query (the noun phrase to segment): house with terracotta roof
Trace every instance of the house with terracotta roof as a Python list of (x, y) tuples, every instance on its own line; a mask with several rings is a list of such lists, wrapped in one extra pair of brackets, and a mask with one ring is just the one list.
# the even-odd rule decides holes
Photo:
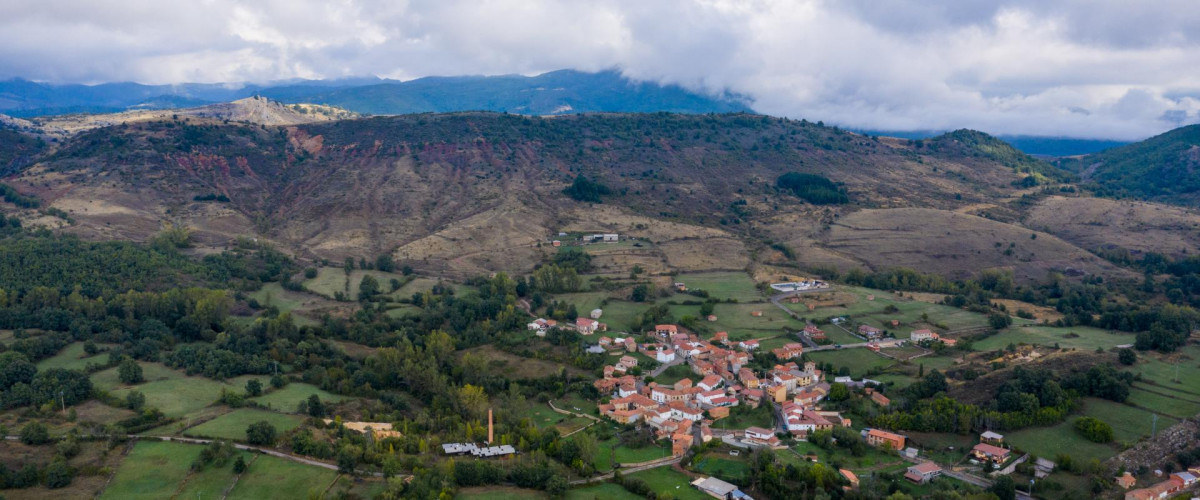
[(671, 324), (664, 324), (655, 326), (655, 331), (657, 335), (664, 338), (668, 338), (673, 335), (678, 334), (678, 326)]
[(873, 446), (890, 448), (896, 450), (902, 450), (906, 441), (906, 437), (901, 435), (877, 429), (870, 429), (865, 431), (865, 436), (867, 443)]
[(583, 318), (581, 317), (576, 319), (575, 323), (576, 329), (581, 335), (591, 335), (598, 330), (600, 324), (597, 320), (589, 318)]
[(877, 404), (882, 407), (888, 407), (890, 404), (890, 399), (885, 396), (879, 392), (871, 392), (870, 399)]
[(779, 439), (772, 430), (759, 427), (750, 427), (744, 430), (745, 440), (752, 443), (770, 446), (777, 446), (781, 443)]
[(938, 334), (927, 329), (921, 329), (910, 332), (910, 340), (915, 343), (929, 340), (930, 341), (935, 341), (940, 339)]
[(1000, 464), (1005, 462), (1009, 459), (1011, 454), (1010, 450), (989, 444), (985, 443), (979, 443), (973, 447), (971, 453), (973, 457), (979, 460), (983, 460), (990, 461), (996, 464)]
[(1136, 477), (1131, 474), (1130, 472), (1126, 471), (1123, 475), (1115, 478), (1116, 483), (1123, 489), (1127, 490), (1133, 487), (1136, 483)]
[(869, 325), (865, 324), (861, 324), (858, 328), (858, 333), (868, 339), (877, 339), (881, 337), (883, 333), (882, 329)]
[(936, 464), (932, 462), (924, 462), (909, 467), (904, 477), (913, 483), (923, 484), (942, 474), (941, 468)]
[(1128, 491), (1125, 495), (1125, 500), (1161, 500), (1167, 498), (1189, 486), (1196, 481), (1196, 477), (1189, 473), (1176, 473), (1169, 476), (1167, 480), (1145, 488)]
[(721, 386), (723, 382), (722, 378), (716, 375), (708, 375), (703, 378), (696, 386), (706, 391), (710, 391), (715, 389)]
[(853, 489), (857, 489), (859, 486), (859, 480), (857, 476), (851, 471), (846, 469), (839, 469), (839, 473), (850, 483), (849, 488)]
[(713, 339), (712, 337), (711, 342), (715, 343), (719, 343), (723, 345), (728, 343), (728, 333), (724, 331), (720, 331), (715, 333)]
[(625, 367), (626, 369), (638, 366), (638, 362), (637, 358), (630, 356), (626, 355), (621, 357), (618, 364)]
[(772, 350), (772, 353), (778, 358), (782, 360), (786, 360), (800, 357), (803, 353), (804, 347), (802, 343), (788, 343), (781, 347)]
[(656, 361), (663, 363), (668, 363), (673, 362), (676, 358), (676, 353), (674, 349), (668, 348), (663, 348), (656, 351), (655, 356)]

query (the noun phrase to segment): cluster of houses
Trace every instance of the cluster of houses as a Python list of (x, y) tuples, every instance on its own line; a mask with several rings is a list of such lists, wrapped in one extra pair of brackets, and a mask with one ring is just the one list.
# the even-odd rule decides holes
[(913, 343), (932, 342), (940, 342), (948, 347), (954, 347), (957, 343), (956, 339), (946, 338), (940, 337), (937, 333), (927, 329), (919, 329), (911, 332), (910, 339)]
[[(598, 321), (603, 312), (601, 309), (595, 309), (590, 312), (589, 317), (578, 317), (573, 324), (565, 325), (566, 328), (573, 329), (583, 335), (592, 335), (597, 332), (603, 332), (608, 330), (607, 325)], [(538, 318), (527, 324), (527, 329), (534, 332), (538, 336), (545, 336), (546, 332), (553, 328), (564, 328), (556, 320), (550, 319)]]
[[(650, 426), (659, 439), (671, 439), (675, 454), (684, 454), (698, 436), (703, 443), (712, 439), (712, 423), (729, 415), (731, 407), (743, 405), (779, 404), (784, 419), (778, 429), (748, 428), (743, 433), (744, 442), (764, 446), (780, 446), (777, 432), (787, 432), (798, 437), (837, 426), (849, 426), (851, 422), (835, 412), (822, 410), (818, 404), (828, 393), (830, 385), (822, 380), (822, 374), (811, 361), (801, 366), (792, 361), (776, 365), (761, 375), (747, 366), (759, 345), (757, 340), (731, 341), (726, 332), (719, 332), (706, 341), (693, 334), (681, 332), (677, 325), (657, 325), (653, 333), (654, 342), (638, 344), (630, 339), (600, 338), (609, 348), (635, 351), (663, 363), (672, 363), (682, 359), (700, 380), (683, 379), (673, 384), (645, 383), (641, 378), (625, 374), (638, 361), (631, 355), (622, 356), (618, 362), (603, 368), (604, 377), (593, 383), (601, 394), (611, 395), (610, 403), (599, 405), (601, 414), (619, 423)], [(803, 344), (791, 343), (773, 351), (784, 361), (801, 357)]]
[[(1200, 467), (1193, 467), (1185, 471), (1170, 474), (1166, 480), (1145, 488), (1129, 490), (1124, 496), (1125, 500), (1162, 500), (1170, 497), (1197, 484), (1200, 473)], [(1122, 476), (1116, 478), (1117, 484), (1126, 489), (1131, 488), (1136, 482), (1136, 478), (1127, 472)]]

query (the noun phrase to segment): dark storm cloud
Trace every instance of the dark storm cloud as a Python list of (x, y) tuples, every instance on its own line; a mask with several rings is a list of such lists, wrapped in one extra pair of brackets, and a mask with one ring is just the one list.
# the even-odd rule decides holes
[(931, 129), (969, 127), (995, 132), (1134, 139), (1200, 119), (1200, 78), (1194, 70), (1200, 59), (1200, 9), (1191, 1), (1134, 2), (986, 0), (846, 0), (842, 1), (610, 0), (587, 2), (540, 0), (345, 0), (330, 2), (291, 0), (162, 2), (137, 0), (85, 1), (9, 0), (0, 4), (0, 78), (17, 77), (60, 82), (142, 81), (147, 83), (268, 81), (289, 78), (330, 78), (371, 75), (404, 79), (430, 75), (533, 73), (564, 68), (591, 70), (619, 67), (632, 78), (680, 84), (705, 91), (729, 90), (751, 96), (762, 112), (878, 129)]

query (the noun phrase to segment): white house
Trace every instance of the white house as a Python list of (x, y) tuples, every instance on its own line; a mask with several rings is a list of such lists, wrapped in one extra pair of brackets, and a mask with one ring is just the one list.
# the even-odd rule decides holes
[(673, 349), (667, 348), (657, 350), (655, 358), (657, 362), (664, 363), (668, 363), (674, 361), (676, 358), (676, 353)]
[(911, 331), (910, 338), (913, 342), (919, 342), (929, 340), (936, 340), (940, 337), (935, 333), (927, 329), (923, 329), (919, 330)]
[(744, 350), (749, 351), (757, 350), (759, 348), (759, 344), (758, 340), (753, 339), (749, 340), (743, 340), (738, 343), (739, 347)]
[(708, 375), (701, 380), (696, 386), (706, 391), (711, 391), (719, 387), (722, 383), (722, 378), (716, 375)]

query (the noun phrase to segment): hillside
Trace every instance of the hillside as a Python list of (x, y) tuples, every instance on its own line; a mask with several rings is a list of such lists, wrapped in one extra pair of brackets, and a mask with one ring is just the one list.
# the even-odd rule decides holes
[(731, 95), (707, 96), (673, 85), (630, 81), (615, 71), (589, 73), (571, 70), (561, 70), (530, 77), (518, 75), (490, 76), (428, 77), (404, 82), (366, 78), (320, 81), (300, 81), (271, 84), (204, 84), (146, 85), (125, 82), (96, 85), (54, 85), (22, 80), (0, 81), (0, 113), (26, 118), (40, 116), (84, 113), (101, 114), (140, 110), (187, 108), (259, 96), (263, 96), (291, 104), (317, 102), (364, 114), (393, 114), (482, 110), (537, 115), (589, 112), (671, 112), (696, 113), (750, 112), (744, 99)]
[[(543, 246), (556, 232), (608, 230), (646, 239), (649, 244), (633, 251), (622, 262), (640, 262), (659, 271), (741, 269), (754, 262), (882, 269), (898, 265), (961, 277), (976, 271), (997, 242), (1018, 244), (1018, 254), (987, 265), (1016, 269), (1019, 276), (1034, 280), (1048, 271), (1113, 272), (1080, 248), (1046, 235), (1031, 243), (1029, 230), (1018, 226), (1030, 191), (1015, 185), (1031, 171), (1054, 173), (1053, 167), (1006, 149), (985, 136), (929, 144), (895, 139), (873, 139), (818, 124), (752, 115), (594, 114), (539, 118), (487, 112), (369, 118), (266, 127), (182, 117), (93, 129), (73, 137), (7, 182), (69, 214), (75, 223), (65, 230), (90, 237), (146, 240), (168, 222), (193, 228), (201, 247), (221, 248), (237, 236), (264, 238), (308, 258), (370, 257), (388, 252), (424, 271), (461, 276), (492, 270), (527, 271), (551, 249)], [(815, 206), (775, 187), (775, 179), (791, 171), (827, 176), (849, 195), (849, 205)], [(561, 191), (581, 174), (610, 189), (600, 205), (572, 200)], [(791, 258), (762, 250), (776, 240), (797, 249)], [(932, 253), (929, 244), (948, 249)]]
[(1143, 141), (1076, 158), (1062, 159), (1057, 162), (1058, 166), (1079, 173), (1083, 180), (1102, 196), (1131, 197), (1192, 205), (1199, 201), (1200, 179), (1195, 173), (1200, 167), (1200, 125), (1192, 125), (1179, 128)]
[(710, 97), (686, 90), (679, 86), (630, 81), (615, 71), (592, 73), (564, 70), (531, 77), (516, 75), (484, 77), (429, 77), (403, 82), (390, 82), (367, 86), (331, 90), (321, 93), (312, 92), (320, 89), (288, 87), (262, 90), (263, 95), (291, 102), (313, 102), (332, 105), (362, 113), (387, 115), (429, 112), (478, 111), (491, 111), (533, 115), (553, 115), (592, 112), (650, 112), (699, 113), (750, 112), (750, 108), (741, 100), (731, 96)]

